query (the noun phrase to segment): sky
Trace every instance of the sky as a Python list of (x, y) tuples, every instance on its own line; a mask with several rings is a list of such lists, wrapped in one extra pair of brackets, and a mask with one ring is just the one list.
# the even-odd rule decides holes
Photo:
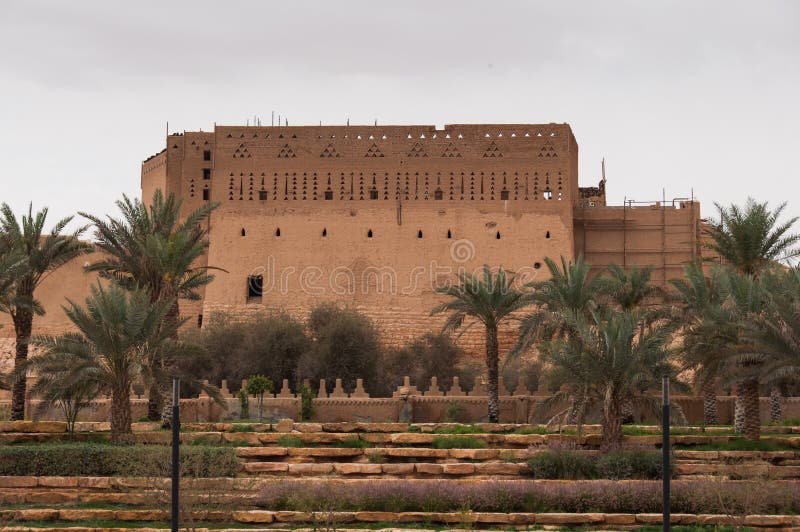
[(800, 1), (502, 1), (259, 1), (45, 1), (5, 2), (0, 23), (0, 197), (17, 211), (48, 206), (53, 219), (81, 211), (115, 213), (113, 202), (124, 194), (139, 196), (141, 161), (164, 148), (167, 121), (171, 132), (242, 124), (256, 115), (269, 124), (272, 111), (288, 118), (290, 125), (373, 124), (524, 123), (568, 122), (580, 145), (580, 185), (595, 185), (600, 175), (600, 160), (606, 158), (608, 203), (619, 205), (627, 198), (642, 201), (693, 195), (700, 199), (704, 216), (714, 215), (713, 203), (743, 203), (748, 196), (776, 205), (788, 200), (786, 215), (800, 216), (800, 182), (796, 156), (800, 150)]

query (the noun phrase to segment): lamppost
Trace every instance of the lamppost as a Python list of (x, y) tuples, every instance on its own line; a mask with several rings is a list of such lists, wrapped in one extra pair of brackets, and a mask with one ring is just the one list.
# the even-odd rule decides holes
[(171, 528), (172, 532), (178, 532), (179, 528), (179, 499), (180, 477), (180, 433), (179, 378), (173, 378), (173, 392), (172, 399), (173, 403), (172, 412), (172, 466), (171, 521)]
[(662, 516), (663, 526), (662, 530), (666, 532), (670, 530), (670, 482), (671, 478), (670, 455), (670, 407), (669, 384), (669, 376), (665, 374), (662, 378), (662, 496), (663, 514)]

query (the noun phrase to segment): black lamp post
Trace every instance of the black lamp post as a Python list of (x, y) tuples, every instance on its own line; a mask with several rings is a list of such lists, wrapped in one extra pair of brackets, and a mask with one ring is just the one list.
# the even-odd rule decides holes
[(669, 376), (665, 375), (662, 378), (662, 477), (663, 531), (670, 531), (670, 482), (671, 478), (670, 455), (670, 407), (669, 384)]

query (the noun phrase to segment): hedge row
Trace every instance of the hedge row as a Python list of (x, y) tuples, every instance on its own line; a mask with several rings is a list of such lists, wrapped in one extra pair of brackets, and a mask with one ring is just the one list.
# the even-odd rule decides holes
[[(168, 477), (171, 470), (171, 448), (167, 446), (127, 445), (114, 445), (99, 443), (69, 443), (65, 444), (45, 444), (0, 446), (0, 475), (7, 476), (119, 476)], [(181, 474), (186, 477), (233, 477), (240, 471), (240, 463), (233, 447), (199, 446), (181, 447)]]
[[(281, 510), (311, 512), (342, 511), (433, 512), (473, 511), (477, 512), (526, 513), (556, 512), (571, 513), (661, 513), (661, 483), (653, 481), (578, 481), (561, 483), (528, 481), (498, 481), (475, 483), (395, 481), (377, 481), (366, 483), (342, 483), (296, 480), (273, 483), (262, 489), (257, 500), (258, 506), (275, 511)], [(705, 481), (673, 481), (671, 499), (672, 511), (677, 513), (739, 515), (762, 514), (797, 514), (800, 510), (800, 482), (757, 483), (709, 480)]]
[(618, 480), (627, 479), (656, 480), (662, 478), (662, 455), (660, 451), (640, 450), (622, 450), (599, 455), (591, 455), (584, 452), (569, 450), (550, 450), (536, 453), (527, 460), (530, 475), (534, 478), (541, 479), (558, 479), (569, 480), (592, 479), (607, 479)]

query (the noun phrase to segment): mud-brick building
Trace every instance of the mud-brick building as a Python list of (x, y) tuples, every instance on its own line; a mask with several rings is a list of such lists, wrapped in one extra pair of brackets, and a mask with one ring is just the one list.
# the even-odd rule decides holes
[[(210, 245), (206, 263), (222, 269), (198, 302), (182, 302), (181, 309), (194, 325), (208, 324), (221, 312), (238, 316), (278, 309), (303, 317), (314, 304), (327, 299), (354, 306), (377, 321), (387, 343), (398, 343), (440, 326), (442, 318), (428, 316), (439, 298), (434, 288), (452, 280), (459, 271), (474, 271), (484, 264), (516, 271), (524, 281), (547, 276), (543, 258), (584, 256), (598, 269), (610, 263), (652, 265), (657, 283), (681, 274), (681, 266), (698, 254), (699, 204), (689, 198), (641, 204), (606, 206), (605, 180), (581, 188), (578, 173), (578, 145), (569, 125), (552, 123), (425, 126), (308, 126), (292, 127), (216, 126), (212, 132), (199, 131), (168, 135), (164, 150), (144, 161), (141, 170), (142, 197), (147, 202), (157, 188), (181, 197), (187, 210), (211, 201), (220, 203), (210, 220)], [(36, 319), (37, 332), (59, 331), (68, 325), (60, 308), (65, 293), (77, 300), (94, 278), (82, 273), (82, 264), (92, 258), (83, 258), (53, 275), (38, 293), (48, 313)], [(463, 340), (477, 352), (484, 341), (478, 331)], [(13, 336), (13, 328), (5, 326), (0, 335)]]

